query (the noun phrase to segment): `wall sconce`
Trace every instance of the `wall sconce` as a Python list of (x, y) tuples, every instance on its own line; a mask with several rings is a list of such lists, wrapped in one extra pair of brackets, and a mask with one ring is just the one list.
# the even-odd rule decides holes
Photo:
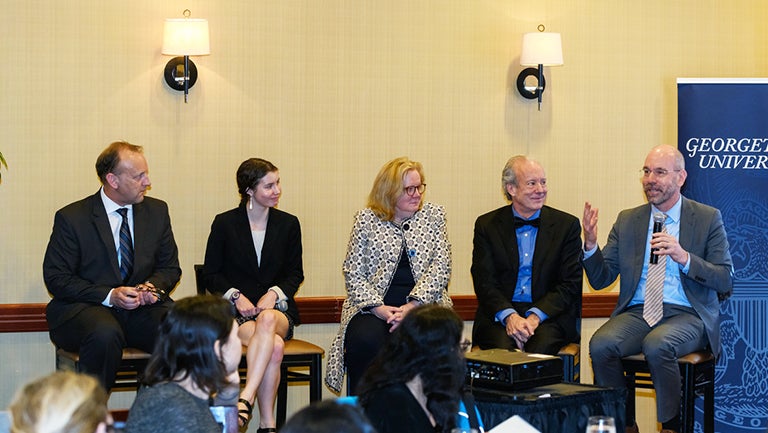
[[(517, 79), (517, 88), (521, 95), (528, 99), (538, 99), (538, 110), (541, 111), (542, 94), (546, 85), (543, 73), (543, 66), (558, 66), (563, 65), (563, 60), (561, 40), (561, 35), (557, 33), (544, 32), (545, 28), (541, 23), (537, 28), (539, 33), (526, 33), (523, 37), (522, 51), (520, 61), (521, 66), (537, 66), (537, 68), (526, 68), (519, 75)], [(526, 85), (526, 79), (533, 76), (536, 80), (536, 86)]]
[(184, 19), (165, 19), (163, 43), (161, 54), (179, 56), (172, 59), (166, 64), (164, 75), (165, 80), (169, 87), (175, 90), (184, 92), (184, 101), (186, 104), (189, 88), (193, 87), (197, 79), (197, 69), (195, 65), (188, 57), (194, 55), (210, 55), (208, 20), (204, 19), (190, 19), (191, 12), (187, 9), (183, 11)]

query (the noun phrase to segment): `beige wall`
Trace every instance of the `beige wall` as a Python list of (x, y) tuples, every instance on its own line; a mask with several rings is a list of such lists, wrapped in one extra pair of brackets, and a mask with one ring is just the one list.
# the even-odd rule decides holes
[[(454, 257), (453, 293), (471, 293), (470, 263), (473, 219), (479, 214), (504, 204), (499, 185), (500, 170), (508, 156), (524, 152), (542, 161), (549, 173), (550, 204), (579, 216), (585, 199), (601, 208), (600, 233), (603, 240), (618, 210), (642, 202), (637, 171), (648, 148), (656, 144), (676, 142), (676, 77), (760, 77), (768, 72), (768, 6), (759, 0), (713, 1), (521, 0), (261, 1), (74, 1), (12, 1), (3, 3), (4, 23), (0, 30), (0, 148), (10, 166), (0, 186), (0, 303), (47, 302), (41, 275), (41, 262), (55, 210), (98, 189), (93, 164), (96, 156), (107, 143), (120, 138), (145, 146), (153, 182), (152, 195), (169, 202), (184, 275), (175, 296), (193, 294), (192, 265), (201, 261), (212, 216), (237, 204), (234, 170), (245, 157), (262, 156), (280, 167), (284, 194), (279, 207), (300, 217), (304, 233), (306, 281), (300, 296), (343, 295), (340, 267), (354, 211), (363, 206), (375, 172), (386, 160), (405, 154), (425, 164), (428, 199), (446, 205)], [(165, 86), (161, 75), (168, 58), (160, 54), (163, 18), (180, 16), (184, 8), (210, 21), (212, 55), (194, 59), (201, 74), (188, 102)], [(539, 23), (562, 35), (565, 65), (546, 70), (547, 84), (542, 111), (514, 91), (522, 33), (534, 31)], [(0, 373), (50, 369), (47, 347), (29, 368), (22, 338), (0, 335), (4, 360)], [(7, 403), (20, 375), (16, 382), (0, 386), (0, 405)], [(18, 362), (7, 362), (10, 343), (19, 343)]]

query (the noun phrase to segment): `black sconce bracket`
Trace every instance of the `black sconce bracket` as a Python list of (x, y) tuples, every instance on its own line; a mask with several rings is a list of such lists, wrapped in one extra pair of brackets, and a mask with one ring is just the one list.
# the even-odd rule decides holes
[[(527, 99), (538, 99), (541, 92), (544, 91), (546, 84), (543, 74), (539, 75), (540, 73), (539, 68), (530, 67), (521, 71), (517, 78), (516, 86), (520, 94)], [(530, 88), (525, 85), (526, 78), (533, 76), (537, 80), (537, 84), (533, 91), (529, 90)]]
[[(185, 91), (185, 81), (187, 82), (187, 89), (193, 87), (197, 80), (198, 76), (197, 68), (191, 59), (187, 59), (188, 67), (188, 74), (185, 74), (185, 59), (183, 55), (172, 59), (167, 63), (164, 72), (165, 82), (173, 89), (179, 91)], [(186, 80), (185, 79), (185, 75), (187, 75)]]

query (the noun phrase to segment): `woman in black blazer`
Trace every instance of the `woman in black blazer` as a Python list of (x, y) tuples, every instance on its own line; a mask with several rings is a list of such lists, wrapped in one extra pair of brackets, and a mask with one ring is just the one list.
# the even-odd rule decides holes
[(304, 278), (303, 274), (301, 232), (298, 219), (294, 216), (276, 209), (281, 193), (278, 168), (264, 159), (251, 158), (241, 164), (237, 172), (237, 183), (241, 201), (238, 207), (216, 216), (212, 224), (206, 250), (203, 276), (208, 290), (230, 300), (236, 307), (240, 326), (238, 334), (243, 344), (247, 347), (247, 378), (238, 403), (240, 422), (244, 427), (250, 419), (254, 401), (258, 399), (260, 433), (275, 431), (274, 405), (285, 341), (292, 337), (294, 325), (299, 324), (299, 315), (293, 298)]

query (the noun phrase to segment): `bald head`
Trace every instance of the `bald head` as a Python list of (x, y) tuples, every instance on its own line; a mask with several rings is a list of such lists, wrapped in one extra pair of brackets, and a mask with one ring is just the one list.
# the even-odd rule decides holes
[(683, 154), (675, 147), (667, 144), (663, 144), (654, 147), (650, 150), (646, 159), (653, 155), (659, 158), (671, 158), (673, 162), (675, 170), (685, 170), (685, 160)]
[(660, 145), (651, 149), (646, 158), (643, 168), (642, 182), (645, 194), (649, 202), (662, 212), (668, 211), (680, 199), (680, 190), (687, 177), (683, 155), (675, 147), (667, 145)]

